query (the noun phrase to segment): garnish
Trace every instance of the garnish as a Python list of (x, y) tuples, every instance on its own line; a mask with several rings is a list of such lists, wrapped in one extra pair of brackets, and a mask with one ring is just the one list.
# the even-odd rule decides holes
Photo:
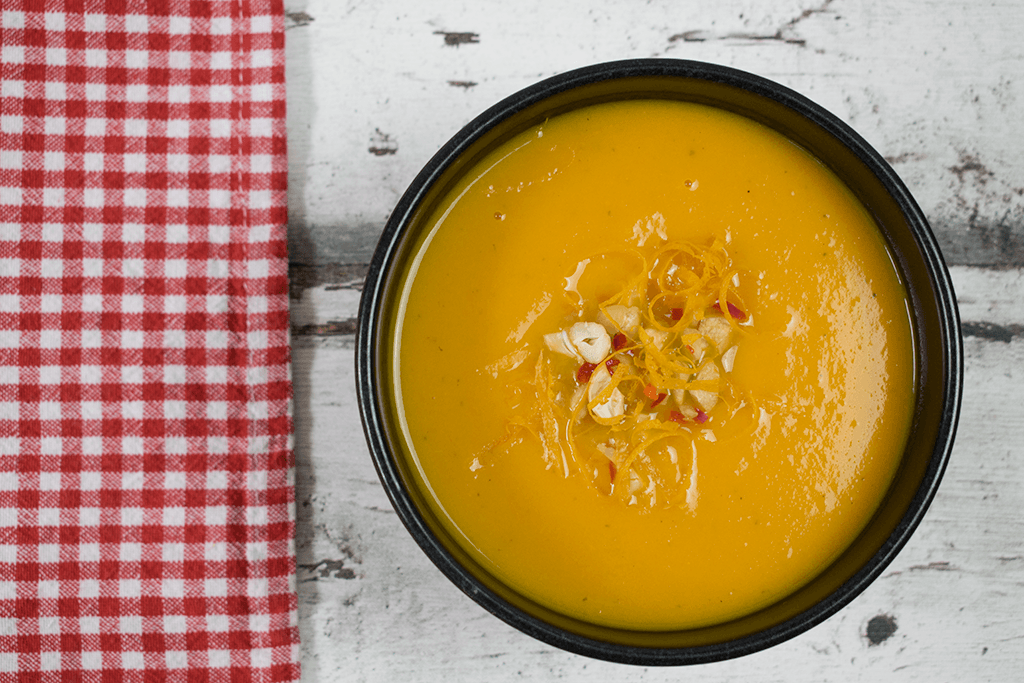
[[(728, 316), (741, 322), (746, 320), (747, 316), (742, 310), (732, 303), (727, 301), (727, 306)], [(720, 302), (716, 302), (713, 306), (714, 309), (720, 313), (724, 313), (721, 307)]]
[(578, 383), (583, 384), (589, 382), (593, 372), (597, 367), (596, 363), (584, 362), (578, 369), (576, 373), (576, 378)]
[(690, 421), (679, 412), (671, 409), (668, 413), (668, 417), (671, 421), (676, 422), (680, 424), (685, 424)]
[[(581, 475), (598, 489), (645, 510), (657, 504), (685, 504), (686, 495), (678, 487), (689, 478), (675, 454), (698, 435), (711, 442), (710, 430), (696, 427), (714, 421), (721, 425), (750, 403), (743, 400), (729, 381), (739, 343), (748, 332), (750, 319), (742, 305), (737, 288), (739, 277), (721, 239), (706, 245), (668, 241), (634, 250), (584, 259), (574, 270), (571, 302), (572, 312), (561, 326), (546, 335), (534, 379), (535, 406), (531, 417), (520, 420), (540, 440), (548, 466)], [(583, 294), (588, 268), (606, 258), (623, 264), (619, 290), (603, 300), (586, 299)], [(596, 474), (607, 465), (609, 480)], [(677, 470), (672, 478), (666, 475), (666, 466)], [(608, 372), (595, 372), (602, 363)], [(724, 314), (718, 302), (726, 302)]]

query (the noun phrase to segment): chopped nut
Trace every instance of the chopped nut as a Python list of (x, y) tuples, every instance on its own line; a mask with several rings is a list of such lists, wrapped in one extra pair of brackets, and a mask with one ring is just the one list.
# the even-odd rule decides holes
[(581, 322), (573, 324), (568, 333), (568, 340), (576, 350), (587, 362), (598, 363), (604, 359), (610, 351), (612, 346), (611, 337), (601, 324), (590, 322)]
[(546, 334), (543, 338), (546, 345), (553, 352), (574, 358), (578, 361), (583, 362), (598, 363), (603, 360), (611, 350), (612, 345), (611, 338), (602, 325), (591, 322), (580, 322), (573, 325), (567, 330)]
[[(685, 403), (687, 392), (685, 389), (671, 389), (670, 392), (673, 399), (683, 415), (688, 419), (692, 419), (696, 415), (696, 411), (692, 407)], [(687, 382), (691, 379), (692, 375), (683, 373), (678, 375), (679, 378)]]
[[(696, 390), (689, 391), (697, 405), (705, 411), (710, 411), (718, 401), (718, 391)], [(708, 362), (703, 367), (696, 375), (696, 381), (717, 383), (720, 377), (720, 373), (717, 365), (713, 362)]]
[(657, 349), (661, 350), (663, 347), (669, 335), (667, 331), (660, 330), (655, 328), (648, 328), (644, 327), (643, 330)]
[[(608, 398), (591, 409), (592, 414), (605, 419), (612, 419), (624, 415), (625, 409), (625, 397), (618, 388), (613, 388)], [(588, 401), (594, 401), (612, 381), (611, 374), (601, 371), (593, 374), (588, 385)]]
[(554, 333), (545, 334), (543, 338), (546, 345), (550, 350), (556, 353), (574, 358), (579, 361), (583, 362), (583, 359), (569, 340), (566, 330), (562, 330)]
[(732, 327), (729, 321), (724, 318), (715, 316), (702, 319), (698, 324), (698, 331), (713, 344), (719, 350), (723, 350), (728, 343), (732, 335)]
[(697, 415), (697, 410), (691, 405), (684, 402), (686, 391), (684, 390), (676, 390), (672, 392), (673, 394), (673, 398), (675, 399), (681, 415), (688, 420), (693, 420)]
[(631, 336), (635, 336), (640, 322), (640, 309), (635, 306), (611, 305), (604, 308), (598, 315), (598, 320), (611, 335), (621, 331)]
[(738, 346), (734, 345), (724, 352), (721, 359), (722, 365), (725, 372), (731, 372), (734, 366), (735, 357), (738, 350)]

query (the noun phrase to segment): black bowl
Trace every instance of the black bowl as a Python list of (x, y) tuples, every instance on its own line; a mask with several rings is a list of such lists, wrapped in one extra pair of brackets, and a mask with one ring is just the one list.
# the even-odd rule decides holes
[[(643, 665), (671, 665), (701, 663), (740, 656), (769, 647), (805, 631), (834, 614), (865, 589), (897, 555), (920, 522), (937, 489), (951, 451), (959, 411), (963, 377), (962, 341), (953, 288), (934, 235), (909, 191), (882, 157), (842, 121), (797, 93), (765, 79), (726, 67), (688, 61), (651, 59), (607, 63), (576, 70), (543, 81), (499, 102), (458, 132), (419, 173), (391, 215), (373, 257), (361, 300), (356, 351), (357, 390), (365, 433), (380, 479), (398, 514), (418, 544), (449, 579), (487, 610), (529, 635), (566, 650), (606, 660)], [(549, 117), (583, 106), (618, 100), (651, 98), (695, 102), (733, 112), (772, 128), (809, 151), (846, 184), (875, 218), (909, 293), (916, 346), (917, 399), (911, 432), (896, 477), (875, 515), (846, 551), (808, 584), (769, 607), (727, 623), (676, 632), (639, 632), (589, 624), (553, 611), (522, 596), (497, 580), (462, 550), (435, 517), (411, 475), (403, 439), (395, 425), (390, 364), (398, 283), (426, 220), (462, 174), (500, 144)]]

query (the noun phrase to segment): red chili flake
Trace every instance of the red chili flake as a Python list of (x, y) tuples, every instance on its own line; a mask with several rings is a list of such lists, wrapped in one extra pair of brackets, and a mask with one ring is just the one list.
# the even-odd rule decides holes
[(667, 393), (661, 393), (651, 402), (651, 409), (657, 406), (667, 397)]
[(706, 423), (709, 419), (709, 417), (704, 411), (697, 407), (697, 414), (695, 418), (696, 422), (700, 424)]
[(644, 394), (648, 399), (653, 400), (658, 397), (658, 392), (656, 387), (652, 384), (647, 384), (644, 389)]
[(681, 424), (685, 424), (689, 421), (679, 412), (673, 410), (668, 413), (669, 420), (674, 421)]
[(610, 481), (614, 482), (617, 473), (617, 469), (615, 463), (609, 460), (609, 465)]
[[(735, 319), (741, 321), (745, 320), (747, 316), (742, 310), (730, 302), (727, 302), (727, 306), (730, 316)], [(723, 312), (719, 303), (717, 303), (712, 306), (721, 313)]]
[(673, 320), (680, 320), (683, 316), (684, 312), (682, 308), (672, 308), (671, 311), (671, 316)]
[(610, 375), (613, 375), (616, 367), (621, 363), (617, 358), (610, 358), (604, 363)]
[(577, 371), (576, 376), (577, 381), (582, 384), (588, 382), (594, 370), (596, 369), (597, 365), (589, 362), (584, 362)]
[(612, 339), (613, 349), (617, 351), (627, 345), (628, 341), (627, 336), (623, 333), (616, 333)]

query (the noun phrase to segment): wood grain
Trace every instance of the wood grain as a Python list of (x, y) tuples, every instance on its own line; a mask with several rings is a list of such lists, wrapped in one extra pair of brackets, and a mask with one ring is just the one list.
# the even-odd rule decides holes
[[(511, 680), (560, 676), (572, 680), (600, 675), (600, 680), (632, 679), (641, 672), (564, 653), (525, 637), (492, 617), (452, 586), (416, 546), (398, 520), (380, 486), (362, 438), (354, 397), (352, 337), (299, 337), (293, 355), (296, 397), (298, 537), (300, 618), (305, 680), (431, 681), (447, 672), (462, 680)], [(741, 675), (758, 680), (1010, 680), (1024, 660), (1024, 622), (1018, 612), (1024, 592), (1024, 541), (1019, 514), (1024, 505), (1024, 411), (1006, 396), (1019, 396), (1024, 376), (1024, 339), (1003, 342), (969, 337), (963, 412), (956, 448), (938, 494), (920, 528), (886, 573), (852, 604), (820, 626), (776, 648), (732, 662), (696, 667), (703, 680), (731, 680)], [(895, 633), (875, 645), (868, 637), (868, 623), (880, 615), (896, 622)], [(638, 680), (676, 680), (679, 674), (653, 668)]]
[[(286, 0), (289, 149), (289, 192), (300, 622), (304, 681), (504, 681), (536, 679), (662, 681), (696, 678), (707, 681), (1008, 681), (1018, 679), (1024, 662), (1024, 340), (1024, 141), (1019, 110), (1024, 98), (1024, 5), (1014, 0), (984, 3), (955, 0), (869, 2), (724, 0), (718, 3), (606, 0), (551, 2)], [(849, 123), (885, 156), (911, 189), (933, 226), (951, 268), (964, 326), (966, 370), (962, 415), (954, 455), (935, 500), (917, 533), (882, 577), (855, 601), (823, 624), (780, 646), (738, 660), (680, 670), (625, 667), (567, 654), (528, 638), (489, 615), (450, 584), (409, 538), (382, 491), (365, 446), (355, 400), (352, 335), (365, 268), (388, 214), (420, 167), (455, 131), (494, 102), (540, 79), (594, 62), (637, 57), (675, 57), (720, 63), (760, 74), (796, 89)]]
[[(824, 106), (864, 136), (899, 172), (932, 222), (949, 262), (959, 265), (1024, 266), (1024, 145), (1018, 110), (1024, 100), (1024, 45), (1018, 37), (1024, 24), (1024, 5), (1014, 0), (980, 3), (963, 0), (900, 1), (883, 3), (726, 0), (714, 3), (655, 0), (643, 3), (618, 0), (553, 2), (526, 0), (511, 4), (441, 0), (428, 3), (289, 0), (285, 8), (296, 20), (286, 32), (288, 98), (290, 246), (293, 261), (305, 264), (366, 263), (388, 214), (419, 169), (464, 124), (502, 98), (545, 77), (588, 64), (624, 58), (665, 57), (713, 62), (756, 73), (786, 85)], [(450, 40), (456, 34), (473, 35), (472, 40)]]

